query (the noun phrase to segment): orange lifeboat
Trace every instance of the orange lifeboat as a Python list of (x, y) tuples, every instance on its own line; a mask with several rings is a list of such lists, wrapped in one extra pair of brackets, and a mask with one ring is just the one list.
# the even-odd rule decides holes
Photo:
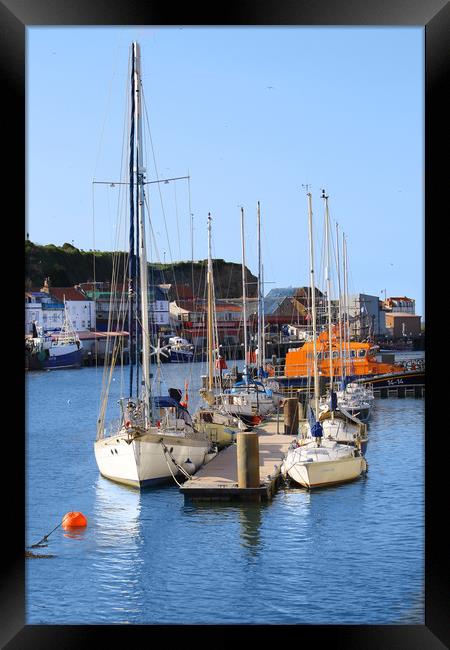
[[(393, 373), (403, 370), (397, 365), (376, 361), (377, 348), (366, 342), (352, 342), (339, 345), (339, 337), (332, 336), (332, 367), (334, 376), (342, 375), (344, 370), (346, 375), (359, 376)], [(301, 348), (287, 351), (285, 362), (285, 377), (299, 377), (312, 376), (314, 369), (314, 345), (312, 341), (307, 341)], [(318, 337), (316, 343), (316, 351), (318, 359), (318, 372), (325, 377), (329, 377), (330, 372), (329, 345), (328, 332), (322, 332)], [(341, 347), (343, 354), (343, 359), (341, 359)]]

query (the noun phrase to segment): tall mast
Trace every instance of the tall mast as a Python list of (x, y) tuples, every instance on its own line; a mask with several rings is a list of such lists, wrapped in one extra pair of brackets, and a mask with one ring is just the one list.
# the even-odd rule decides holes
[(258, 357), (258, 376), (262, 378), (262, 370), (264, 358), (263, 355), (263, 347), (261, 337), (262, 314), (261, 293), (261, 284), (262, 280), (261, 265), (261, 247), (260, 224), (260, 203), (258, 200), (257, 205), (257, 238), (258, 260), (258, 279), (257, 283), (258, 303), (258, 312), (257, 335)]
[[(129, 350), (130, 367), (129, 370), (129, 397), (132, 398), (133, 386), (133, 358), (132, 354), (133, 332), (133, 305), (136, 301), (135, 293), (136, 289), (136, 271), (135, 248), (135, 196), (134, 191), (135, 157), (135, 67), (134, 46), (132, 43), (131, 50), (131, 105), (130, 134), (129, 145), (130, 149), (129, 156), (129, 200), (130, 216), (129, 239), (129, 257), (128, 280), (128, 291), (129, 297), (128, 310)], [(136, 339), (134, 344), (137, 345)]]
[(314, 400), (315, 418), (319, 418), (319, 392), (318, 369), (317, 351), (316, 328), (316, 304), (315, 291), (314, 268), (313, 236), (312, 223), (312, 200), (311, 193), (307, 192), (308, 202), (308, 214), (309, 236), (310, 260), (310, 281), (311, 295), (312, 311), (313, 343), (314, 367)]
[(322, 197), (325, 202), (325, 236), (326, 258), (325, 276), (327, 289), (328, 322), (329, 361), (330, 383), (330, 396), (333, 386), (333, 369), (332, 346), (332, 328), (331, 305), (331, 290), (330, 267), (329, 235), (329, 219), (328, 200), (329, 196), (325, 194), (325, 190), (322, 190)]
[(241, 232), (242, 254), (242, 280), (243, 302), (243, 322), (244, 344), (244, 369), (245, 383), (248, 383), (247, 370), (247, 354), (248, 350), (247, 337), (247, 321), (246, 298), (246, 289), (245, 266), (245, 253), (244, 230), (244, 211), (241, 206)]
[(261, 285), (261, 318), (262, 340), (262, 363), (264, 363), (266, 358), (265, 329), (265, 322), (264, 299), (264, 265), (261, 265), (261, 278), (262, 276)]
[(141, 311), (140, 316), (142, 327), (142, 377), (141, 382), (144, 406), (145, 423), (148, 427), (151, 415), (150, 410), (150, 365), (149, 340), (148, 293), (147, 262), (144, 211), (144, 192), (145, 172), (142, 162), (142, 122), (141, 99), (141, 89), (140, 80), (141, 76), (140, 63), (140, 45), (135, 41), (132, 46), (134, 51), (135, 65), (134, 73), (135, 77), (134, 91), (135, 95), (135, 122), (137, 126), (136, 157), (137, 191), (137, 208), (139, 259), (140, 293), (140, 303)]
[(345, 315), (344, 332), (344, 349), (345, 367), (346, 377), (350, 372), (350, 334), (349, 317), (348, 294), (348, 278), (347, 255), (347, 251), (345, 234), (343, 232), (343, 262), (344, 284), (344, 311)]
[(339, 325), (339, 352), (340, 358), (341, 376), (341, 380), (344, 380), (345, 372), (343, 360), (342, 341), (342, 307), (341, 280), (340, 275), (339, 236), (339, 230), (338, 223), (336, 223), (336, 253), (337, 267), (338, 289), (339, 300), (338, 301), (339, 309), (338, 313)]
[(212, 219), (210, 213), (208, 213), (208, 258), (207, 281), (207, 298), (208, 302), (207, 307), (207, 335), (208, 357), (208, 387), (211, 392), (213, 388), (213, 303), (213, 275), (211, 249), (211, 225)]

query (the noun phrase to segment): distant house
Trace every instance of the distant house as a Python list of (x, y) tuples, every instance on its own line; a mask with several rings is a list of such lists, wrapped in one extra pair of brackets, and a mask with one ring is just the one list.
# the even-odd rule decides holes
[[(310, 287), (298, 287), (276, 288), (269, 291), (264, 300), (264, 309), (266, 317), (266, 322), (276, 325), (288, 325), (305, 326), (311, 323), (311, 291)], [(319, 327), (325, 323), (327, 316), (327, 303), (326, 296), (316, 286), (315, 290), (317, 325)]]
[(305, 318), (306, 316), (304, 306), (293, 296), (267, 297), (264, 300), (264, 319), (266, 324), (273, 325), (286, 325), (294, 323), (299, 324), (305, 322)]
[[(128, 288), (123, 284), (117, 284), (113, 292), (110, 283), (103, 282), (101, 283), (85, 283), (78, 285), (84, 293), (95, 301), (97, 331), (103, 331), (121, 329), (128, 330)], [(148, 310), (150, 327), (158, 332), (170, 329), (169, 308), (169, 302), (166, 288), (154, 285), (148, 287)]]
[[(205, 300), (180, 300), (170, 302), (170, 315), (172, 328), (195, 345), (202, 346), (206, 345), (207, 331), (207, 305)], [(223, 345), (233, 345), (240, 341), (242, 334), (242, 306), (238, 301), (216, 300), (215, 309), (219, 343)]]
[(386, 327), (392, 337), (413, 337), (421, 335), (421, 320), (420, 316), (408, 313), (392, 313), (386, 312)]
[(43, 316), (42, 303), (35, 294), (35, 292), (29, 291), (25, 293), (25, 334), (32, 334), (33, 330), (33, 323), (35, 323), (42, 328), (43, 324)]
[(382, 301), (376, 296), (360, 293), (351, 295), (348, 298), (350, 330), (352, 336), (362, 339), (374, 336), (386, 335), (387, 331), (386, 326), (385, 312), (382, 308)]
[(32, 289), (25, 293), (25, 333), (30, 335), (33, 331), (33, 322), (42, 327), (44, 331), (56, 331), (62, 328), (64, 320), (64, 303), (65, 301), (68, 314), (73, 326), (76, 331), (88, 331), (95, 328), (95, 311), (93, 301), (75, 287), (51, 287), (49, 278), (45, 278), (43, 287), (39, 289)]
[(96, 328), (96, 321), (95, 304), (93, 300), (88, 298), (85, 294), (75, 287), (50, 287), (48, 292), (54, 302), (64, 305), (64, 301), (73, 326), (76, 331), (89, 331)]
[(49, 281), (47, 277), (41, 289), (33, 288), (29, 291), (25, 293), (25, 334), (31, 334), (33, 330), (33, 323), (40, 325), (45, 330), (57, 330), (61, 328), (64, 320), (64, 304), (49, 293)]
[(170, 330), (170, 315), (168, 290), (162, 286), (157, 285), (149, 287), (149, 313), (150, 323), (154, 325), (157, 331), (166, 331)]
[(414, 300), (405, 296), (403, 297), (390, 297), (385, 300), (384, 305), (384, 310), (394, 313), (407, 313), (415, 315), (415, 300)]

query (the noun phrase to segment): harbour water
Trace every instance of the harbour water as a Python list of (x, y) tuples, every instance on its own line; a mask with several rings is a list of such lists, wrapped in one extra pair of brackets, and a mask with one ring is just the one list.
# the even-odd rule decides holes
[[(35, 624), (361, 624), (424, 624), (424, 399), (377, 399), (369, 426), (368, 476), (349, 484), (308, 492), (300, 488), (280, 487), (271, 502), (260, 504), (187, 504), (175, 484), (140, 492), (111, 482), (99, 475), (93, 450), (103, 368), (84, 368), (26, 374), (26, 543), (28, 547), (53, 529), (67, 511), (79, 510), (88, 517), (88, 527), (77, 533), (68, 533), (59, 528), (48, 538), (48, 546), (33, 550), (53, 557), (26, 560), (26, 624)], [(195, 408), (203, 364), (163, 366), (168, 385), (183, 388), (185, 378), (189, 378), (189, 408)], [(115, 414), (122, 380), (119, 369), (114, 376), (111, 414)]]

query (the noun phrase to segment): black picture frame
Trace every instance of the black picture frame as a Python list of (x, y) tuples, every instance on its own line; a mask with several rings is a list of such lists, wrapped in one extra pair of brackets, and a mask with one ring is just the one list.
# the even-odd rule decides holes
[[(16, 252), (23, 249), (24, 233), (22, 217), (25, 212), (25, 29), (35, 25), (273, 25), (319, 25), (425, 26), (425, 186), (425, 202), (426, 342), (427, 376), (433, 379), (426, 388), (425, 485), (426, 498), (425, 605), (425, 625), (345, 626), (196, 626), (207, 630), (186, 631), (185, 626), (94, 626), (31, 626), (25, 625), (25, 561), (24, 557), (25, 501), (25, 438), (20, 429), (20, 420), (4, 424), (3, 443), (7, 445), (9, 477), (4, 484), (4, 519), (7, 523), (2, 535), (8, 549), (2, 557), (0, 643), (10, 650), (29, 648), (75, 648), (113, 641), (121, 644), (139, 639), (147, 645), (155, 642), (154, 636), (171, 644), (181, 641), (198, 643), (204, 638), (215, 645), (253, 638), (257, 628), (266, 643), (285, 643), (288, 635), (302, 645), (308, 642), (333, 644), (334, 648), (432, 650), (450, 646), (450, 606), (448, 573), (445, 565), (449, 547), (445, 532), (448, 508), (446, 498), (446, 469), (441, 460), (448, 457), (448, 442), (434, 427), (432, 415), (442, 399), (431, 386), (445, 390), (445, 374), (439, 367), (441, 359), (433, 359), (431, 341), (441, 323), (432, 288), (439, 283), (442, 289), (446, 243), (437, 230), (440, 208), (448, 186), (446, 123), (449, 114), (446, 83), (449, 77), (448, 36), (450, 32), (450, 5), (444, 0), (385, 0), (373, 3), (353, 0), (324, 0), (320, 2), (280, 0), (276, 3), (228, 3), (210, 10), (203, 3), (201, 7), (127, 3), (115, 1), (77, 2), (42, 0), (2, 0), (0, 7), (0, 61), (3, 96), (7, 99), (7, 115), (3, 130), (4, 188), (13, 202), (3, 219), (5, 255), (13, 250), (14, 265), (7, 264), (7, 276), (20, 283), (17, 259), (24, 259)], [(19, 395), (18, 412), (26, 413), (24, 390), (17, 389), (24, 386), (22, 365), (23, 351), (22, 323), (8, 334), (8, 371), (13, 373), (15, 389)], [(17, 309), (18, 314), (23, 314), (22, 287), (17, 286), (14, 291)]]

